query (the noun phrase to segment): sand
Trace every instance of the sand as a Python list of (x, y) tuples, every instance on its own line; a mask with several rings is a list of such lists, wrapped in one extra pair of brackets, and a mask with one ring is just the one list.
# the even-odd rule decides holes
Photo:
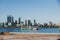
[(60, 34), (17, 34), (13, 35), (0, 35), (0, 40), (56, 40), (60, 38)]

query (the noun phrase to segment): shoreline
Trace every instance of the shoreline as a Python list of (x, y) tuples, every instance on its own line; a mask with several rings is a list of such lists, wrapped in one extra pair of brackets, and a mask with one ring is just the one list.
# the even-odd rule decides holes
[(60, 39), (60, 33), (50, 33), (52, 34), (48, 33), (38, 33), (40, 34), (34, 33), (33, 34), (29, 33), (25, 34), (27, 33), (19, 33), (21, 34), (17, 34), (7, 35), (0, 35), (0, 39), (5, 40), (55, 40)]
[(60, 34), (60, 33), (45, 33), (33, 32), (8, 32), (11, 34)]

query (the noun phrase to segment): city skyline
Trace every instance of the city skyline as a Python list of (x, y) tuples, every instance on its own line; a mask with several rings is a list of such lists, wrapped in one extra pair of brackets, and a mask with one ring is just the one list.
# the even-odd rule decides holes
[[(34, 25), (39, 24), (43, 24), (38, 22), (37, 21), (36, 19), (31, 20), (29, 19), (24, 19), (24, 21), (20, 20), (23, 18), (19, 17), (16, 19), (13, 17), (15, 16), (9, 15), (6, 17), (6, 21), (4, 22), (0, 22), (1, 23), (10, 23), (15, 24), (13, 23), (19, 24), (23, 23), (23, 24), (27, 25), (28, 22), (29, 25), (33, 24)], [(50, 21), (48, 23), (46, 22), (46, 24), (52, 23), (50, 24), (56, 24)], [(44, 24), (45, 24), (44, 22), (43, 25)]]
[(18, 18), (18, 20), (14, 20), (14, 17), (12, 15), (8, 15), (7, 18), (7, 22), (3, 22), (1, 23), (0, 21), (0, 28), (1, 26), (6, 27), (12, 27), (10, 26), (14, 27), (18, 27), (22, 26), (20, 27), (29, 26), (41, 26), (39, 27), (44, 26), (51, 27), (51, 26), (55, 27), (53, 26), (57, 27), (58, 26), (59, 28), (59, 24), (56, 24), (50, 21), (48, 22), (50, 23), (43, 23), (45, 24), (37, 23), (35, 18), (33, 21), (33, 24), (31, 20), (29, 20), (21, 21), (21, 17)]
[(59, 4), (57, 0), (0, 0), (0, 22), (6, 22), (6, 17), (9, 15), (15, 16), (14, 17), (15, 20), (19, 18), (17, 17), (21, 17), (22, 19), (20, 20), (24, 21), (25, 19), (28, 20), (32, 20), (32, 22), (35, 18), (36, 19), (38, 23), (48, 23), (50, 21), (54, 23), (60, 23), (60, 18), (59, 20), (60, 16), (59, 13), (60, 15), (60, 9)]

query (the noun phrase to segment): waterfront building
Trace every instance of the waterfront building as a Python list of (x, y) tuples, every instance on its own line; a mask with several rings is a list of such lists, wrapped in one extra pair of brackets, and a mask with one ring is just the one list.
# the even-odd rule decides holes
[(44, 23), (45, 28), (47, 25), (48, 27), (48, 23)]
[(50, 26), (54, 25), (53, 24), (50, 20), (49, 25)]
[(20, 27), (20, 24), (16, 24), (16, 27)]
[(23, 27), (24, 26), (24, 22), (22, 20), (20, 26)]
[(14, 20), (13, 16), (9, 15), (8, 17), (7, 15), (7, 22), (9, 26), (13, 25), (14, 21)]
[(18, 24), (21, 24), (21, 17), (19, 17), (18, 22)]
[(3, 25), (3, 23), (0, 23), (0, 27), (4, 26)]
[(8, 23), (12, 23), (13, 21), (13, 16), (9, 15), (8, 17), (7, 15), (7, 21)]
[(17, 20), (15, 20), (14, 25), (17, 26)]
[(34, 18), (34, 26), (36, 24), (36, 20)]
[(28, 20), (28, 26), (32, 26), (31, 20)]
[(38, 24), (34, 18), (34, 26), (38, 26)]
[(27, 26), (27, 20), (25, 20), (25, 26)]
[(15, 20), (15, 24), (17, 24), (17, 20)]
[(38, 26), (41, 26), (43, 24), (37, 23)]

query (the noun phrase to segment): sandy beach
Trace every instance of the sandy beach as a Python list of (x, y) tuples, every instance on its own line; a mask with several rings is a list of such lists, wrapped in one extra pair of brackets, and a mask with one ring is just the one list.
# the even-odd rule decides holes
[(0, 40), (56, 40), (60, 38), (60, 34), (16, 34), (12, 35), (0, 35)]

